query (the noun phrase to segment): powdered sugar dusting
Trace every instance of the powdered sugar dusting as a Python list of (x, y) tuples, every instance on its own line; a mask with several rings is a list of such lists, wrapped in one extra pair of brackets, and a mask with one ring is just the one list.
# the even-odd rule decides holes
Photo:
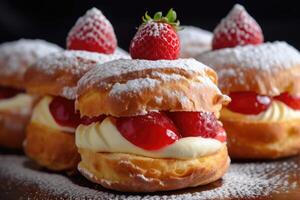
[(182, 26), (184, 30), (180, 30), (178, 33), (180, 39), (181, 47), (181, 52), (180, 57), (185, 57), (185, 58), (189, 57), (193, 57), (205, 51), (207, 51), (211, 49), (211, 44), (213, 36), (214, 35), (210, 32), (193, 26)]
[(130, 56), (128, 52), (123, 49), (119, 47), (118, 46), (115, 52), (116, 55), (125, 56), (129, 58)]
[(150, 74), (154, 77), (157, 77), (163, 81), (175, 81), (180, 80), (186, 78), (183, 76), (178, 74), (172, 73), (174, 74), (166, 74), (159, 72), (155, 72), (157, 71), (153, 72)]
[[(208, 67), (193, 59), (164, 60), (151, 61), (149, 60), (132, 60), (120, 59), (100, 65), (86, 73), (78, 82), (79, 92), (92, 86), (98, 86), (102, 88), (110, 88), (109, 96), (121, 98), (123, 94), (129, 95), (138, 94), (143, 90), (153, 91), (160, 84), (168, 82), (175, 82), (180, 80), (184, 80), (188, 79), (177, 71), (170, 73), (159, 72), (157, 69), (180, 69), (191, 74), (198, 73), (198, 80), (197, 84), (212, 88), (213, 89), (219, 91), (216, 85), (208, 78), (201, 78), (207, 76), (206, 71)], [(104, 80), (111, 78), (132, 73), (137, 73), (136, 77), (129, 77), (129, 79), (124, 82), (118, 82), (108, 83)], [(172, 98), (177, 98), (184, 105), (190, 102), (186, 95), (177, 91), (171, 91), (167, 94)], [(146, 70), (151, 70), (150, 73), (143, 74)]]
[(39, 60), (36, 64), (31, 66), (44, 73), (52, 74), (60, 70), (64, 70), (75, 75), (81, 74), (92, 68), (95, 64), (101, 64), (117, 59), (124, 58), (128, 58), (130, 57), (122, 53), (118, 52), (114, 54), (104, 54), (85, 51), (81, 51), (65, 50), (67, 51), (51, 54)]
[(130, 80), (123, 84), (119, 83), (114, 84), (109, 94), (109, 95), (116, 96), (120, 96), (121, 93), (128, 92), (138, 93), (141, 89), (149, 89), (154, 88), (158, 83), (159, 85), (159, 81), (154, 79), (148, 78), (141, 78), (143, 79), (138, 79)]
[(95, 68), (84, 75), (79, 82), (79, 87), (84, 87), (88, 85), (92, 85), (100, 80), (102, 80), (114, 76), (119, 76), (123, 74), (127, 74), (133, 72), (147, 70), (152, 69), (156, 69), (173, 68), (182, 69), (191, 72), (199, 72), (203, 74), (205, 69), (208, 67), (193, 59), (189, 59), (167, 60), (159, 60), (155, 61), (147, 60), (140, 60), (136, 59), (132, 60), (126, 59), (120, 59), (111, 62), (105, 63), (100, 66)]
[(51, 53), (58, 52), (62, 50), (59, 46), (42, 40), (37, 39), (33, 40), (29, 39), (22, 39), (15, 41), (11, 42), (7, 42), (0, 45), (0, 61), (1, 65), (0, 69), (0, 73), (7, 76), (14, 75), (22, 75), (25, 71), (29, 65), (33, 64), (36, 60), (47, 55)]
[(132, 41), (131, 48), (134, 48), (136, 44), (136, 42), (143, 40), (144, 35), (147, 35), (153, 37), (160, 37), (169, 31), (165, 28), (166, 24), (162, 23), (158, 23), (153, 21), (151, 21), (142, 26), (141, 26), (140, 30), (138, 30)]
[(116, 43), (116, 38), (114, 32), (113, 27), (107, 18), (103, 15), (101, 11), (96, 8), (91, 8), (93, 9), (88, 10), (85, 15), (79, 18), (74, 26), (71, 30), (68, 35), (67, 44), (68, 47), (70, 47), (71, 38), (77, 38), (83, 41), (93, 41), (99, 45), (100, 46), (105, 44), (110, 48), (108, 49), (115, 47), (117, 42)]
[(67, 86), (63, 88), (62, 91), (61, 95), (64, 97), (66, 97), (68, 99), (75, 99), (76, 97), (77, 87), (69, 87)]
[(256, 197), (273, 197), (280, 193), (287, 193), (295, 190), (299, 190), (300, 170), (300, 166), (299, 158), (274, 162), (258, 163), (250, 163), (232, 164), (227, 174), (223, 177), (222, 181), (218, 181), (207, 186), (191, 189), (179, 191), (163, 193), (144, 194), (146, 195), (135, 194), (117, 193), (110, 191), (104, 189), (86, 181), (80, 177), (72, 177), (71, 179), (62, 175), (36, 170), (24, 156), (0, 155), (0, 178), (1, 182), (0, 187), (0, 191), (2, 191), (3, 198), (10, 193), (19, 194), (21, 198), (32, 199), (88, 199), (92, 200), (97, 199), (103, 200), (114, 199), (146, 200), (165, 199), (181, 200), (186, 199), (203, 199), (207, 200), (212, 199), (240, 199), (238, 198), (252, 199)]
[[(214, 33), (214, 40), (221, 40), (225, 37), (227, 41), (236, 40), (239, 45), (245, 45), (245, 41), (250, 37), (257, 35), (257, 33), (261, 33), (262, 31), (260, 27), (254, 19), (250, 16), (242, 5), (236, 4), (233, 8), (225, 18), (221, 20), (220, 24), (215, 28)], [(234, 38), (231, 37), (234, 36)]]
[[(66, 51), (55, 53), (48, 55), (37, 61), (37, 63), (31, 66), (35, 70), (41, 73), (46, 74), (50, 76), (59, 73), (63, 72), (67, 73), (67, 77), (71, 74), (76, 78), (78, 79), (82, 76), (89, 70), (97, 65), (117, 59), (124, 58), (129, 58), (129, 56), (122, 52), (116, 51), (116, 54), (103, 54), (91, 52), (84, 51), (80, 51), (66, 50)], [(65, 87), (63, 87), (61, 95), (66, 98), (71, 99), (75, 99), (76, 97), (77, 87), (65, 85)], [(60, 78), (55, 80), (60, 81)]]
[(300, 64), (300, 55), (299, 51), (285, 42), (275, 41), (277, 42), (270, 43), (270, 42), (259, 45), (253, 45), (241, 46), (233, 48), (228, 48), (214, 51), (202, 54), (197, 59), (202, 62), (214, 68), (218, 73), (221, 80), (223, 76), (235, 76), (242, 80), (242, 77), (239, 77), (238, 71), (235, 71), (231, 69), (221, 70), (226, 66), (238, 66), (241, 70), (244, 68), (251, 68), (258, 69), (270, 72), (274, 70), (288, 68), (293, 67)]

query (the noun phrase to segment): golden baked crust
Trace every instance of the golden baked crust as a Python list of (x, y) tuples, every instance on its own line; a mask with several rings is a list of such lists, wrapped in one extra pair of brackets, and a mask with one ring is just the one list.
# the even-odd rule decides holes
[(173, 190), (189, 187), (194, 187), (207, 184), (221, 178), (227, 170), (229, 166), (230, 161), (225, 144), (224, 147), (214, 154), (194, 159), (187, 160), (151, 158), (129, 154), (117, 153), (98, 153), (85, 149), (78, 149), (82, 159), (78, 166), (79, 171), (87, 178), (91, 181), (102, 185), (103, 187), (119, 191), (134, 192), (149, 192)]
[(38, 59), (48, 54), (61, 51), (61, 48), (56, 45), (42, 40), (21, 39), (16, 41), (11, 42), (7, 42), (0, 45), (0, 85), (5, 86), (14, 87), (24, 89), (24, 82), (23, 78), (26, 69)]
[(240, 121), (225, 119), (221, 115), (221, 120), (226, 131), (227, 135), (227, 141), (229, 154), (231, 158), (236, 159), (273, 159), (295, 155), (300, 153), (300, 120), (294, 120), (282, 122), (254, 122)]
[(28, 92), (41, 95), (48, 95), (61, 96), (70, 99), (75, 99), (77, 82), (85, 73), (96, 65), (126, 56), (126, 55), (120, 53), (109, 55), (90, 52), (82, 51), (67, 51), (66, 51), (48, 55), (43, 58), (39, 60), (28, 69), (25, 75), (26, 88)]
[(25, 132), (26, 126), (29, 121), (30, 117), (30, 115), (25, 115), (11, 113), (7, 113), (1, 112), (0, 115), (0, 146), (8, 148), (17, 149), (22, 149), (22, 144), (25, 137)]
[(225, 76), (219, 79), (220, 84), (219, 87), (223, 93), (228, 94), (231, 92), (249, 91), (253, 91), (260, 94), (271, 96), (276, 96), (284, 92), (288, 92), (292, 94), (300, 94), (300, 64), (291, 67), (287, 70), (288, 69), (279, 69), (272, 71), (274, 72), (263, 71), (253, 68), (245, 68), (238, 66), (227, 65), (223, 66), (222, 71), (228, 70), (228, 71), (232, 70), (237, 71), (238, 76), (243, 76), (243, 81), (237, 81), (240, 77), (232, 76)]
[(80, 159), (77, 149), (75, 145), (75, 134), (58, 131), (44, 125), (30, 122), (27, 128), (26, 135), (26, 139), (24, 143), (24, 150), (27, 156), (35, 161), (42, 166), (55, 171), (71, 171), (75, 170)]
[(149, 111), (156, 110), (181, 111), (208, 111), (218, 113), (221, 108), (222, 104), (227, 103), (229, 98), (223, 95), (216, 86), (217, 80), (216, 73), (208, 67), (192, 59), (182, 59), (170, 61), (164, 60), (157, 61), (135, 60), (129, 60), (121, 59), (115, 61), (109, 62), (91, 70), (81, 78), (78, 84), (78, 97), (76, 103), (76, 108), (80, 111), (81, 115), (92, 116), (97, 116), (101, 114), (116, 116), (131, 116), (145, 114)]
[(253, 91), (259, 94), (274, 96), (278, 95), (284, 92), (288, 92), (292, 94), (300, 95), (300, 52), (285, 42), (275, 42), (273, 43), (266, 43), (255, 46), (251, 45), (239, 47), (222, 49), (205, 53), (197, 57), (199, 61), (204, 63), (216, 70), (219, 78), (219, 87), (223, 93), (230, 94), (230, 92), (249, 91)]

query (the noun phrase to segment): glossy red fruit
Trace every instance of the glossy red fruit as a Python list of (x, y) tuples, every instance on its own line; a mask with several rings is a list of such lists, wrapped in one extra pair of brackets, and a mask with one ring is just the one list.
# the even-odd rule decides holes
[(99, 115), (101, 116), (93, 117), (89, 117), (85, 116), (81, 118), (81, 122), (80, 123), (84, 125), (88, 125), (94, 123), (94, 122), (98, 122), (101, 123), (106, 117), (106, 115)]
[(83, 50), (101, 53), (108, 54), (112, 54), (115, 50), (117, 46), (117, 40), (115, 35), (114, 30), (111, 24), (102, 13), (101, 11), (95, 8), (91, 8), (86, 14), (80, 18), (78, 20), (74, 26), (70, 31), (67, 38), (67, 48), (74, 50)]
[(11, 98), (15, 96), (20, 93), (24, 93), (24, 91), (22, 90), (12, 88), (6, 87), (0, 87), (0, 99), (4, 99)]
[(243, 6), (239, 5), (235, 5), (233, 9), (230, 12), (220, 23), (215, 29), (212, 44), (213, 49), (230, 48), (230, 47), (241, 46), (250, 44), (254, 45), (263, 43), (264, 37), (261, 29), (257, 22), (247, 13)]
[(123, 117), (117, 118), (116, 123), (117, 128), (123, 136), (129, 141), (135, 145), (146, 150), (157, 150), (162, 148), (173, 143), (178, 140), (180, 136), (174, 124), (164, 113), (153, 112), (146, 115), (137, 116), (131, 117)]
[(278, 96), (277, 96), (273, 98), (284, 103), (293, 109), (298, 110), (300, 110), (300, 96), (294, 96), (286, 92), (284, 93), (283, 93)]
[(171, 9), (168, 13), (166, 17), (163, 17), (161, 11), (155, 14), (153, 19), (145, 13), (144, 22), (140, 27), (131, 42), (130, 47), (130, 54), (133, 59), (160, 60), (162, 59), (169, 60), (173, 60), (179, 58), (180, 48), (180, 43), (176, 28), (180, 25), (176, 20), (176, 13)]
[(227, 140), (227, 136), (225, 130), (223, 128), (223, 127), (216, 132), (216, 136), (213, 138), (220, 141), (221, 142), (226, 142)]
[(250, 115), (255, 115), (267, 110), (271, 104), (273, 99), (269, 97), (264, 95), (258, 95), (257, 93), (247, 91), (249, 92), (236, 92), (230, 93), (231, 101), (227, 107), (231, 111), (243, 114)]
[(168, 115), (172, 120), (178, 129), (182, 137), (195, 137), (214, 138), (219, 140), (222, 142), (226, 141), (226, 135), (224, 130), (222, 126), (218, 121), (214, 114), (213, 113), (205, 112), (172, 112), (168, 113)]
[(80, 123), (80, 116), (78, 112), (75, 112), (74, 104), (74, 100), (69, 100), (62, 97), (54, 97), (49, 106), (50, 111), (53, 117), (58, 124), (62, 126), (71, 127), (76, 128)]

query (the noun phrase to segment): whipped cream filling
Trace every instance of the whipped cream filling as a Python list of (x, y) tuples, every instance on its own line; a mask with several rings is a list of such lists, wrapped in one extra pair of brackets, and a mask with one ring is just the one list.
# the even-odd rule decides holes
[(5, 99), (1, 99), (0, 102), (0, 113), (1, 111), (6, 112), (10, 112), (14, 113), (25, 114), (25, 115), (30, 113), (32, 108), (33, 103), (35, 99), (33, 96), (25, 93), (20, 93), (13, 97)]
[(74, 133), (75, 131), (76, 130), (72, 127), (68, 127), (59, 125), (55, 120), (52, 115), (49, 109), (49, 106), (53, 98), (50, 96), (45, 96), (37, 103), (33, 110), (31, 121), (32, 122), (45, 125), (46, 126), (57, 130), (66, 132), (70, 132)]
[(244, 120), (250, 121), (265, 122), (276, 122), (287, 121), (296, 119), (300, 119), (300, 111), (296, 110), (293, 109), (288, 106), (282, 102), (275, 100), (274, 100), (266, 111), (262, 112), (257, 115), (246, 115), (231, 111), (225, 107), (222, 109), (221, 114), (221, 119), (227, 119), (239, 121)]
[(101, 122), (96, 122), (89, 125), (81, 125), (77, 127), (76, 132), (76, 146), (79, 148), (83, 148), (98, 152), (122, 153), (126, 153), (138, 155), (155, 158), (168, 158), (185, 159), (189, 159), (207, 155), (212, 154), (218, 151), (224, 144), (217, 140), (213, 139), (198, 137), (190, 137), (182, 138), (172, 144), (158, 150), (151, 151), (143, 149), (133, 144), (123, 137), (116, 127), (111, 118), (109, 116)]

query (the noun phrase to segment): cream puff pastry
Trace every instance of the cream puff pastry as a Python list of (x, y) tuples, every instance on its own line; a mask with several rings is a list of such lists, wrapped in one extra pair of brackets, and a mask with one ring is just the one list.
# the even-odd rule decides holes
[[(233, 41), (214, 37), (214, 42), (222, 40), (224, 43), (219, 45), (215, 43), (215, 46), (229, 45), (238, 41), (235, 47), (226, 48), (222, 47), (210, 52), (198, 56), (198, 60), (212, 67), (217, 72), (219, 79), (219, 86), (222, 92), (230, 96), (232, 100), (230, 104), (223, 108), (221, 114), (221, 120), (228, 135), (228, 145), (229, 153), (232, 158), (243, 159), (272, 159), (300, 154), (300, 84), (299, 80), (300, 76), (300, 52), (285, 42), (272, 42), (262, 43), (263, 36), (258, 34), (259, 27), (250, 27), (259, 25), (254, 23), (252, 18), (250, 19), (244, 8), (238, 5), (231, 12), (221, 23), (216, 29), (215, 35), (223, 31), (222, 34), (226, 33), (222, 27), (229, 19), (232, 27), (236, 19), (240, 27), (249, 27), (245, 30), (242, 30), (244, 35), (237, 40)], [(238, 32), (233, 29), (227, 34), (231, 34)], [(251, 36), (247, 36), (247, 32), (252, 32)], [(235, 36), (231, 36), (231, 40), (235, 40)]]
[(0, 45), (0, 146), (8, 148), (21, 149), (23, 140), (25, 136), (25, 127), (29, 120), (33, 105), (36, 98), (33, 96), (25, 93), (24, 88), (24, 73), (28, 67), (38, 59), (45, 56), (50, 53), (61, 51), (61, 48), (55, 45), (42, 40), (38, 40), (20, 39), (19, 41), (7, 42)]
[(25, 74), (26, 88), (29, 93), (41, 96), (41, 98), (34, 108), (31, 119), (27, 128), (26, 141), (24, 147), (26, 155), (41, 165), (52, 170), (71, 170), (75, 169), (79, 160), (79, 156), (75, 144), (75, 136), (74, 138), (75, 129), (80, 122), (79, 114), (75, 112), (74, 103), (76, 92), (76, 85), (81, 76), (97, 64), (124, 57), (119, 54), (113, 54), (109, 55), (82, 51), (65, 51), (49, 55), (41, 59), (30, 67)]
[(216, 120), (223, 103), (228, 102), (228, 97), (223, 95), (216, 86), (217, 77), (213, 70), (192, 59), (166, 60), (151, 61), (147, 60), (131, 60), (121, 59), (106, 63), (92, 69), (81, 78), (78, 84), (78, 88), (76, 106), (82, 116), (86, 119), (76, 128), (76, 142), (81, 158), (78, 168), (81, 173), (90, 180), (107, 188), (120, 191), (143, 192), (149, 192), (178, 189), (206, 184), (218, 179), (226, 172), (229, 162), (226, 145), (226, 136), (221, 124)]
[(180, 31), (178, 33), (180, 40), (181, 45), (180, 50), (180, 57), (183, 58), (194, 58), (198, 55), (206, 51), (207, 51), (211, 50), (211, 46), (213, 35), (212, 33), (206, 30), (204, 30), (200, 28), (192, 26), (182, 26), (183, 29)]

